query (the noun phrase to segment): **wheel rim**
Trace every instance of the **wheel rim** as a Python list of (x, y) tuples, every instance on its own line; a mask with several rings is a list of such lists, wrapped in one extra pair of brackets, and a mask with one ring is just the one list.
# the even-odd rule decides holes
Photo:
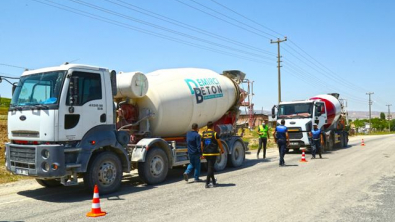
[(115, 181), (117, 174), (117, 170), (115, 164), (111, 162), (103, 162), (102, 165), (101, 164), (98, 174), (99, 172), (99, 182), (104, 186), (109, 186)]
[(241, 165), (242, 162), (244, 157), (243, 156), (243, 150), (241, 149), (244, 149), (241, 143), (240, 142), (236, 142), (236, 143), (234, 147), (233, 155), (235, 164), (237, 165)]
[(150, 171), (153, 176), (157, 177), (161, 175), (164, 169), (164, 161), (160, 156), (156, 156), (152, 158), (150, 166)]

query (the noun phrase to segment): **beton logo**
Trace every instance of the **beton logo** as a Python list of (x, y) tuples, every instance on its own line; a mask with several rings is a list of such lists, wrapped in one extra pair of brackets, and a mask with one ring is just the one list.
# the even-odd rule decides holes
[(213, 78), (201, 78), (203, 79), (198, 79), (194, 80), (190, 79), (186, 79), (184, 80), (188, 86), (192, 95), (195, 95), (196, 100), (197, 104), (201, 103), (205, 100), (218, 98), (223, 97), (223, 94), (222, 89), (218, 80), (219, 79)]

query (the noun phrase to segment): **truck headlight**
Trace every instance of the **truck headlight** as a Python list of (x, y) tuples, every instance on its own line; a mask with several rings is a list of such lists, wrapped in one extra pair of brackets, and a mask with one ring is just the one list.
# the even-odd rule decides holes
[(48, 163), (47, 162), (43, 162), (42, 165), (42, 169), (44, 172), (48, 172), (50, 167)]
[(46, 159), (48, 159), (50, 154), (48, 150), (44, 149), (41, 153), (43, 158)]

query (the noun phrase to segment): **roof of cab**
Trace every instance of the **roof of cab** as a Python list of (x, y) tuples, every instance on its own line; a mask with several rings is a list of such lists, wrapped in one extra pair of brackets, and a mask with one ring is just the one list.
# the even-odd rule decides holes
[(70, 64), (66, 63), (59, 66), (49, 67), (31, 70), (24, 71), (22, 75), (22, 76), (34, 74), (39, 73), (55, 71), (66, 71), (72, 68), (84, 69), (95, 70), (95, 71), (104, 70), (108, 71), (108, 69), (106, 68), (99, 67), (80, 64)]
[(308, 103), (312, 103), (315, 101), (313, 100), (299, 100), (297, 101), (284, 102), (280, 102), (280, 105), (293, 104)]

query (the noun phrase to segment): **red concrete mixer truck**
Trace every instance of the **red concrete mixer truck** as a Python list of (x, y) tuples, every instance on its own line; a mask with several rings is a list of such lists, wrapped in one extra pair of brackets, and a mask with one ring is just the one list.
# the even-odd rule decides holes
[(316, 123), (320, 129), (324, 132), (324, 150), (331, 150), (335, 147), (347, 147), (348, 141), (348, 132), (346, 131), (345, 122), (346, 114), (342, 104), (339, 100), (339, 94), (335, 93), (330, 94), (317, 95), (307, 100), (287, 102), (281, 102), (272, 108), (272, 117), (277, 119), (277, 123), (278, 125), (283, 118), (285, 120), (285, 124), (288, 128), (290, 143), (288, 149), (298, 150), (302, 147), (311, 148), (310, 138), (309, 138), (308, 134), (312, 129), (313, 123)]
[(239, 107), (246, 94), (239, 87), (246, 75), (239, 71), (225, 71), (220, 75), (210, 70), (191, 68), (158, 70), (146, 75), (140, 72), (120, 73), (104, 68), (64, 63), (60, 66), (27, 71), (23, 73), (18, 84), (13, 89), (13, 96), (8, 115), (8, 136), (11, 142), (6, 144), (6, 169), (15, 174), (34, 177), (42, 186), (74, 185), (78, 184), (78, 178), (82, 177), (86, 186), (91, 189), (96, 183), (103, 194), (113, 192), (120, 187), (123, 171), (128, 173), (135, 168), (142, 180), (148, 184), (156, 184), (165, 180), (169, 169), (189, 163), (185, 139), (185, 135), (194, 122), (203, 127), (209, 120), (214, 122), (226, 152), (219, 156), (215, 166), (216, 170), (222, 170), (228, 165), (236, 167), (243, 165), (247, 148), (240, 137), (236, 135), (236, 122), (239, 112)]

